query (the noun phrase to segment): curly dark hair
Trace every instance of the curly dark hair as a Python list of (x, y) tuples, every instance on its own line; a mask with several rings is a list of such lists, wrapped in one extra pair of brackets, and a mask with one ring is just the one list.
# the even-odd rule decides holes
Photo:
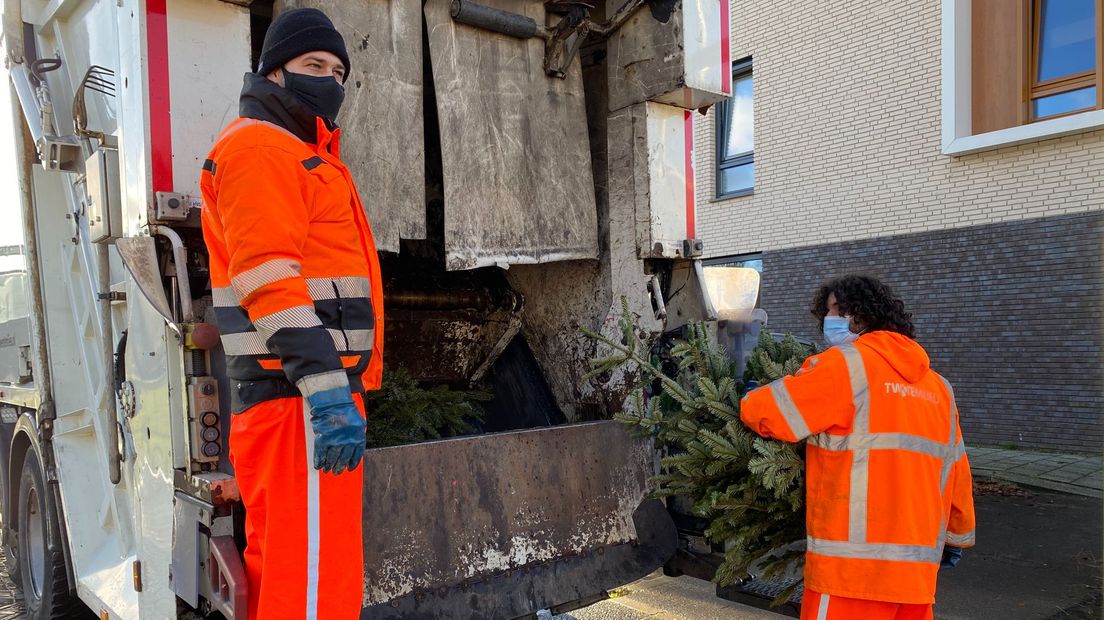
[(828, 312), (828, 297), (834, 293), (841, 315), (853, 317), (868, 331), (877, 331), (882, 330), (896, 332), (911, 338), (916, 338), (911, 314), (905, 311), (904, 303), (892, 291), (886, 284), (873, 277), (862, 275), (846, 275), (823, 284), (814, 295), (811, 312), (822, 328), (824, 318)]

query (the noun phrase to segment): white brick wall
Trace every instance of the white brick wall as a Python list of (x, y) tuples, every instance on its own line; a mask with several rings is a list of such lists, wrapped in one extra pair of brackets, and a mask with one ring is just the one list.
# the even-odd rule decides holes
[(958, 157), (945, 156), (940, 153), (940, 0), (881, 2), (873, 0), (830, 0), (812, 1), (732, 0), (732, 59), (754, 56), (756, 182), (754, 195), (717, 201), (715, 197), (716, 148), (714, 111), (695, 118), (695, 160), (699, 231), (709, 256), (745, 253), (1094, 210), (1104, 208), (1104, 130)]

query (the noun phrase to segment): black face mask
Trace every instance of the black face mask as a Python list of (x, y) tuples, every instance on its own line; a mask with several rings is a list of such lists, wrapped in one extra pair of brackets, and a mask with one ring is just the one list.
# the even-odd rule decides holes
[(285, 68), (283, 70), (284, 88), (299, 98), (318, 115), (332, 123), (334, 122), (343, 102), (345, 91), (341, 83), (334, 77), (320, 77), (294, 73)]

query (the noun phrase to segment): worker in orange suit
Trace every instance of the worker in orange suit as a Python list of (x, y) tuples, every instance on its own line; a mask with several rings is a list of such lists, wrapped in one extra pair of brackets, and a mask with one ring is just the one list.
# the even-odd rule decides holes
[(382, 373), (383, 315), (380, 267), (373, 237), (350, 172), (338, 154), (340, 131), (335, 122), (351, 68), (344, 41), (329, 19), (317, 9), (296, 9), (279, 14), (266, 33), (257, 71), (245, 75), (237, 120), (230, 124), (212, 148), (201, 173), (203, 234), (209, 251), (214, 311), (227, 358), (227, 373), (233, 386), (230, 456), (246, 510), (245, 563), (249, 586), (248, 619), (348, 619), (360, 616), (363, 584), (362, 501), (366, 421), (360, 392), (379, 388)]
[(963, 442), (951, 384), (930, 368), (928, 355), (914, 339), (914, 327), (903, 303), (882, 282), (866, 276), (845, 276), (827, 283), (816, 292), (812, 309), (831, 348), (808, 358), (797, 373), (747, 393), (741, 405), (741, 420), (757, 434), (790, 442), (806, 440), (807, 543), (802, 618), (826, 620), (932, 619), (938, 569), (956, 564), (963, 548), (974, 545), (975, 527), (971, 474)]

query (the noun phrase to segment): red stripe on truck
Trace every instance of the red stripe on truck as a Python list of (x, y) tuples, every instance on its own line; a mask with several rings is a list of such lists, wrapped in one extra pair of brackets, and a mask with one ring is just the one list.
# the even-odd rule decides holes
[(732, 92), (732, 74), (730, 40), (730, 28), (729, 24), (730, 12), (729, 0), (720, 0), (721, 54), (722, 82), (722, 93), (729, 96)]
[(172, 143), (167, 30), (166, 0), (146, 0), (146, 24), (149, 97), (149, 118), (152, 178), (152, 188), (154, 192), (173, 191)]
[(686, 226), (686, 239), (694, 239), (696, 230), (695, 213), (696, 209), (695, 202), (694, 172), (693, 163), (693, 110), (684, 110), (684, 156), (685, 178)]

